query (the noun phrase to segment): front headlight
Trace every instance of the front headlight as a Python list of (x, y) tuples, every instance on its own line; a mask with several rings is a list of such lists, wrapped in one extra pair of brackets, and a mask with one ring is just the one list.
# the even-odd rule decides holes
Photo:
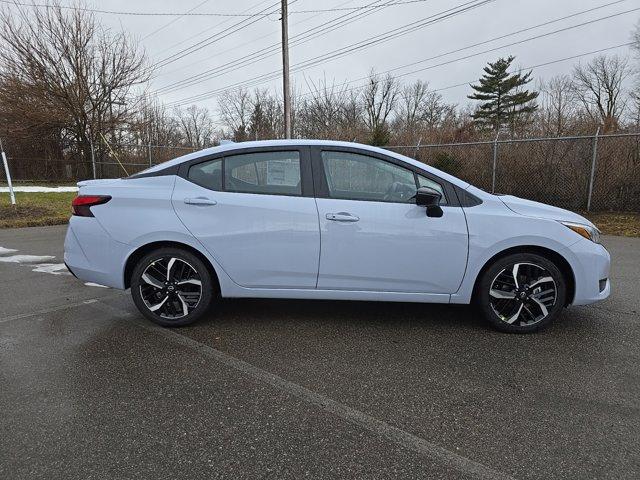
[(597, 228), (582, 224), (570, 222), (561, 221), (561, 223), (575, 232), (584, 237), (596, 243), (600, 243), (600, 232)]

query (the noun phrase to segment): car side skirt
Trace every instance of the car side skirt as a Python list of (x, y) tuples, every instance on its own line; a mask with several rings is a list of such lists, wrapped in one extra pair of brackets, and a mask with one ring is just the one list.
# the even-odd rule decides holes
[(231, 288), (223, 289), (222, 296), (229, 298), (263, 298), (296, 299), (339, 300), (368, 301), (401, 302), (428, 303), (450, 303), (450, 294), (432, 294), (412, 292), (392, 292), (370, 291), (336, 290), (312, 289), (274, 289), (246, 288), (235, 286)]

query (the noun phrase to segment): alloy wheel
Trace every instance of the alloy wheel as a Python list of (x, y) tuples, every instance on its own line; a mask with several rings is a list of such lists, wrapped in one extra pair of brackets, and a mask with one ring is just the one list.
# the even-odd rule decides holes
[(498, 273), (491, 283), (489, 294), (491, 307), (494, 313), (504, 322), (511, 325), (526, 326), (538, 323), (548, 316), (549, 312), (556, 303), (558, 295), (556, 283), (549, 271), (537, 264), (524, 262), (520, 262), (509, 265)]
[(174, 320), (185, 317), (198, 306), (202, 296), (202, 281), (196, 269), (187, 262), (177, 257), (167, 256), (155, 260), (146, 267), (140, 278), (140, 294), (147, 308), (152, 312), (165, 319)]

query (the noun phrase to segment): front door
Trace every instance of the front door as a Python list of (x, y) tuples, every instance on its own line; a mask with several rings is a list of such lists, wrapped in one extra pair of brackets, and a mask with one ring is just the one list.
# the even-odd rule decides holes
[[(317, 288), (324, 289), (359, 290), (398, 292), (414, 292), (434, 294), (450, 294), (457, 291), (464, 275), (467, 259), (468, 237), (464, 213), (461, 207), (447, 205), (446, 190), (435, 179), (420, 175), (401, 163), (361, 153), (328, 149), (316, 150), (314, 174), (319, 193), (317, 200), (321, 233), (321, 253)], [(427, 186), (438, 189), (443, 193), (442, 207), (444, 214), (441, 218), (427, 217), (425, 208), (417, 206), (413, 198), (418, 186)]]
[(172, 200), (176, 212), (189, 231), (199, 240), (235, 283), (249, 288), (316, 288), (320, 241), (317, 211), (311, 188), (309, 160), (305, 149), (254, 151), (250, 153), (237, 153), (191, 165), (185, 178), (177, 177)]

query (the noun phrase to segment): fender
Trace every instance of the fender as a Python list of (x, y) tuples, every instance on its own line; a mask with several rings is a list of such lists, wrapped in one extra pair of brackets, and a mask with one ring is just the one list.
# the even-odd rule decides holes
[(185, 233), (174, 231), (160, 231), (143, 235), (135, 239), (132, 243), (128, 244), (129, 247), (121, 266), (120, 278), (122, 279), (122, 288), (124, 288), (125, 282), (126, 266), (131, 256), (141, 248), (152, 243), (159, 242), (173, 242), (186, 245), (196, 250), (206, 258), (217, 275), (222, 296), (226, 296), (227, 291), (239, 287), (229, 276), (218, 262), (198, 240), (189, 233)]

